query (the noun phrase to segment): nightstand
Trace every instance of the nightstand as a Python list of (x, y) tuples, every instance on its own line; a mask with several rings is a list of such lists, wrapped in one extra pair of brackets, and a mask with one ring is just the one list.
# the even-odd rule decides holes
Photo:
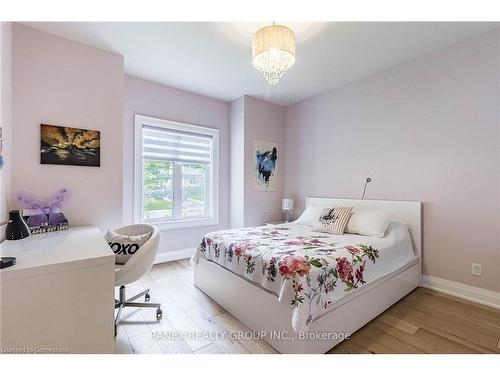
[(270, 221), (265, 223), (266, 226), (272, 226), (277, 225), (286, 224), (285, 221), (281, 220), (276, 220), (278, 221)]

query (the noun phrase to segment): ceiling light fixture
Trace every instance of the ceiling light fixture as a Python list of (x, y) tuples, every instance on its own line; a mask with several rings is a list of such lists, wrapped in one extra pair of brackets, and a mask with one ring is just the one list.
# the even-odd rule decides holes
[(295, 64), (295, 35), (294, 31), (287, 27), (282, 25), (275, 25), (273, 22), (273, 25), (264, 27), (258, 30), (253, 36), (252, 47), (253, 64), (255, 68), (261, 72), (263, 76), (270, 85), (276, 85), (285, 72)]

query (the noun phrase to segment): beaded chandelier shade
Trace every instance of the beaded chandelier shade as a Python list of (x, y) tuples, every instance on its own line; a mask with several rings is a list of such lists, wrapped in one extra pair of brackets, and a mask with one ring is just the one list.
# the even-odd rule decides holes
[(261, 28), (257, 31), (253, 37), (252, 48), (253, 64), (256, 69), (258, 69), (269, 84), (273, 85), (277, 84), (285, 72), (295, 64), (295, 33), (288, 27), (281, 25), (272, 25)]

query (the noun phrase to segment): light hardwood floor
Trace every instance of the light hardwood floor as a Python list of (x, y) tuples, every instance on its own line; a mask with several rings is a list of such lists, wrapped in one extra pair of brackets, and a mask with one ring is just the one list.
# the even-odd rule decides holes
[[(193, 272), (188, 260), (155, 265), (148, 275), (139, 281), (127, 287), (127, 295), (131, 296), (147, 288), (151, 288), (151, 301), (162, 302), (163, 319), (157, 323), (154, 309), (142, 309), (126, 308), (122, 313), (122, 319), (116, 340), (116, 353), (193, 353), (197, 354), (232, 353), (277, 353), (274, 349), (262, 340), (247, 338), (237, 340), (221, 339), (223, 333), (243, 331), (247, 328), (193, 285)], [(352, 335), (350, 339), (338, 344), (330, 353), (500, 353), (500, 310), (491, 308), (419, 287), (410, 294)]]

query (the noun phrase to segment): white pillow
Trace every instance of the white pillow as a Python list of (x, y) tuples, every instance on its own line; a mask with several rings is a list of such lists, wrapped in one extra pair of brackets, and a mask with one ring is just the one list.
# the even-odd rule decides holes
[(311, 226), (311, 227), (319, 223), (319, 221), (322, 211), (325, 207), (321, 206), (309, 205), (295, 222), (295, 223), (304, 225)]
[(150, 237), (152, 233), (148, 233), (143, 235), (127, 236), (129, 235), (120, 234), (110, 230), (109, 229), (105, 236), (105, 238), (111, 248), (115, 254), (115, 263), (120, 265), (124, 265)]
[(348, 222), (345, 232), (376, 237), (384, 237), (385, 232), (391, 220), (391, 214), (384, 211), (357, 211), (352, 213)]

